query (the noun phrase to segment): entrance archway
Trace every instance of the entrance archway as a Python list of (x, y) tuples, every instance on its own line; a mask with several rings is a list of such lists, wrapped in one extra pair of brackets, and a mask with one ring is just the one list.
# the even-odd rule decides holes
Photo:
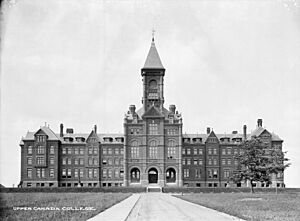
[(166, 182), (169, 183), (175, 183), (176, 181), (176, 172), (174, 168), (169, 168), (166, 172)]
[(153, 168), (151, 168), (150, 170), (149, 168), (148, 174), (148, 178), (149, 184), (153, 183), (157, 183), (158, 181), (158, 173), (157, 169)]

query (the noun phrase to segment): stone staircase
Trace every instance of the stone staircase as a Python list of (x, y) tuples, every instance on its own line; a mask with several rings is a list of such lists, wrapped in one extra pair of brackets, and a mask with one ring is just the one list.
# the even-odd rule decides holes
[(146, 191), (147, 193), (150, 192), (162, 192), (162, 187), (157, 184), (149, 184), (147, 187)]

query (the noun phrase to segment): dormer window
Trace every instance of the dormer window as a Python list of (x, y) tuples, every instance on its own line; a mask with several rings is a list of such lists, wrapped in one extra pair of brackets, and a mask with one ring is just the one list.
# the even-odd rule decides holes
[(36, 135), (37, 142), (45, 142), (46, 140), (46, 136), (44, 135)]
[(104, 137), (103, 140), (104, 138), (104, 142), (113, 142), (113, 138), (109, 137)]

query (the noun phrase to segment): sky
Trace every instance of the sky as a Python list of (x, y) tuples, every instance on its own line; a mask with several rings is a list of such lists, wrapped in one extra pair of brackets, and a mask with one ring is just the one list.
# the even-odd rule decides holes
[(300, 149), (299, 145), (300, 119), (300, 1), (293, 0), (251, 1), (223, 0), (204, 1), (112, 0), (90, 0), (86, 1), (74, 0), (11, 0), (2, 2), (1, 13), (1, 80), (0, 121), (0, 183), (6, 186), (18, 185), (20, 178), (20, 140), (29, 131), (36, 131), (46, 123), (54, 131), (58, 133), (60, 123), (79, 132), (89, 133), (97, 123), (99, 133), (122, 133), (124, 114), (132, 103), (141, 108), (142, 88), (141, 69), (144, 63), (151, 44), (152, 29), (155, 28), (155, 43), (166, 72), (165, 77), (165, 108), (174, 103), (183, 117), (183, 131), (187, 133), (205, 133), (207, 127), (211, 127), (217, 133), (230, 133), (235, 130), (242, 132), (242, 128), (245, 123), (249, 133), (255, 129), (257, 119), (262, 117), (264, 128), (277, 134), (284, 140), (283, 147), (292, 165), (285, 171), (285, 182), (288, 187), (300, 187)]

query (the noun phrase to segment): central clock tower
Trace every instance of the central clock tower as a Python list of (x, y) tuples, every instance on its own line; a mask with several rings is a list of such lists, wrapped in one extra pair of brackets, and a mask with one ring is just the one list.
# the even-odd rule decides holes
[(163, 110), (164, 98), (163, 83), (165, 73), (165, 69), (163, 66), (156, 48), (155, 45), (154, 38), (152, 38), (151, 46), (145, 62), (144, 66), (141, 70), (141, 74), (143, 78), (143, 96), (142, 101), (144, 112), (148, 112), (146, 111), (153, 106), (154, 106), (161, 111)]

